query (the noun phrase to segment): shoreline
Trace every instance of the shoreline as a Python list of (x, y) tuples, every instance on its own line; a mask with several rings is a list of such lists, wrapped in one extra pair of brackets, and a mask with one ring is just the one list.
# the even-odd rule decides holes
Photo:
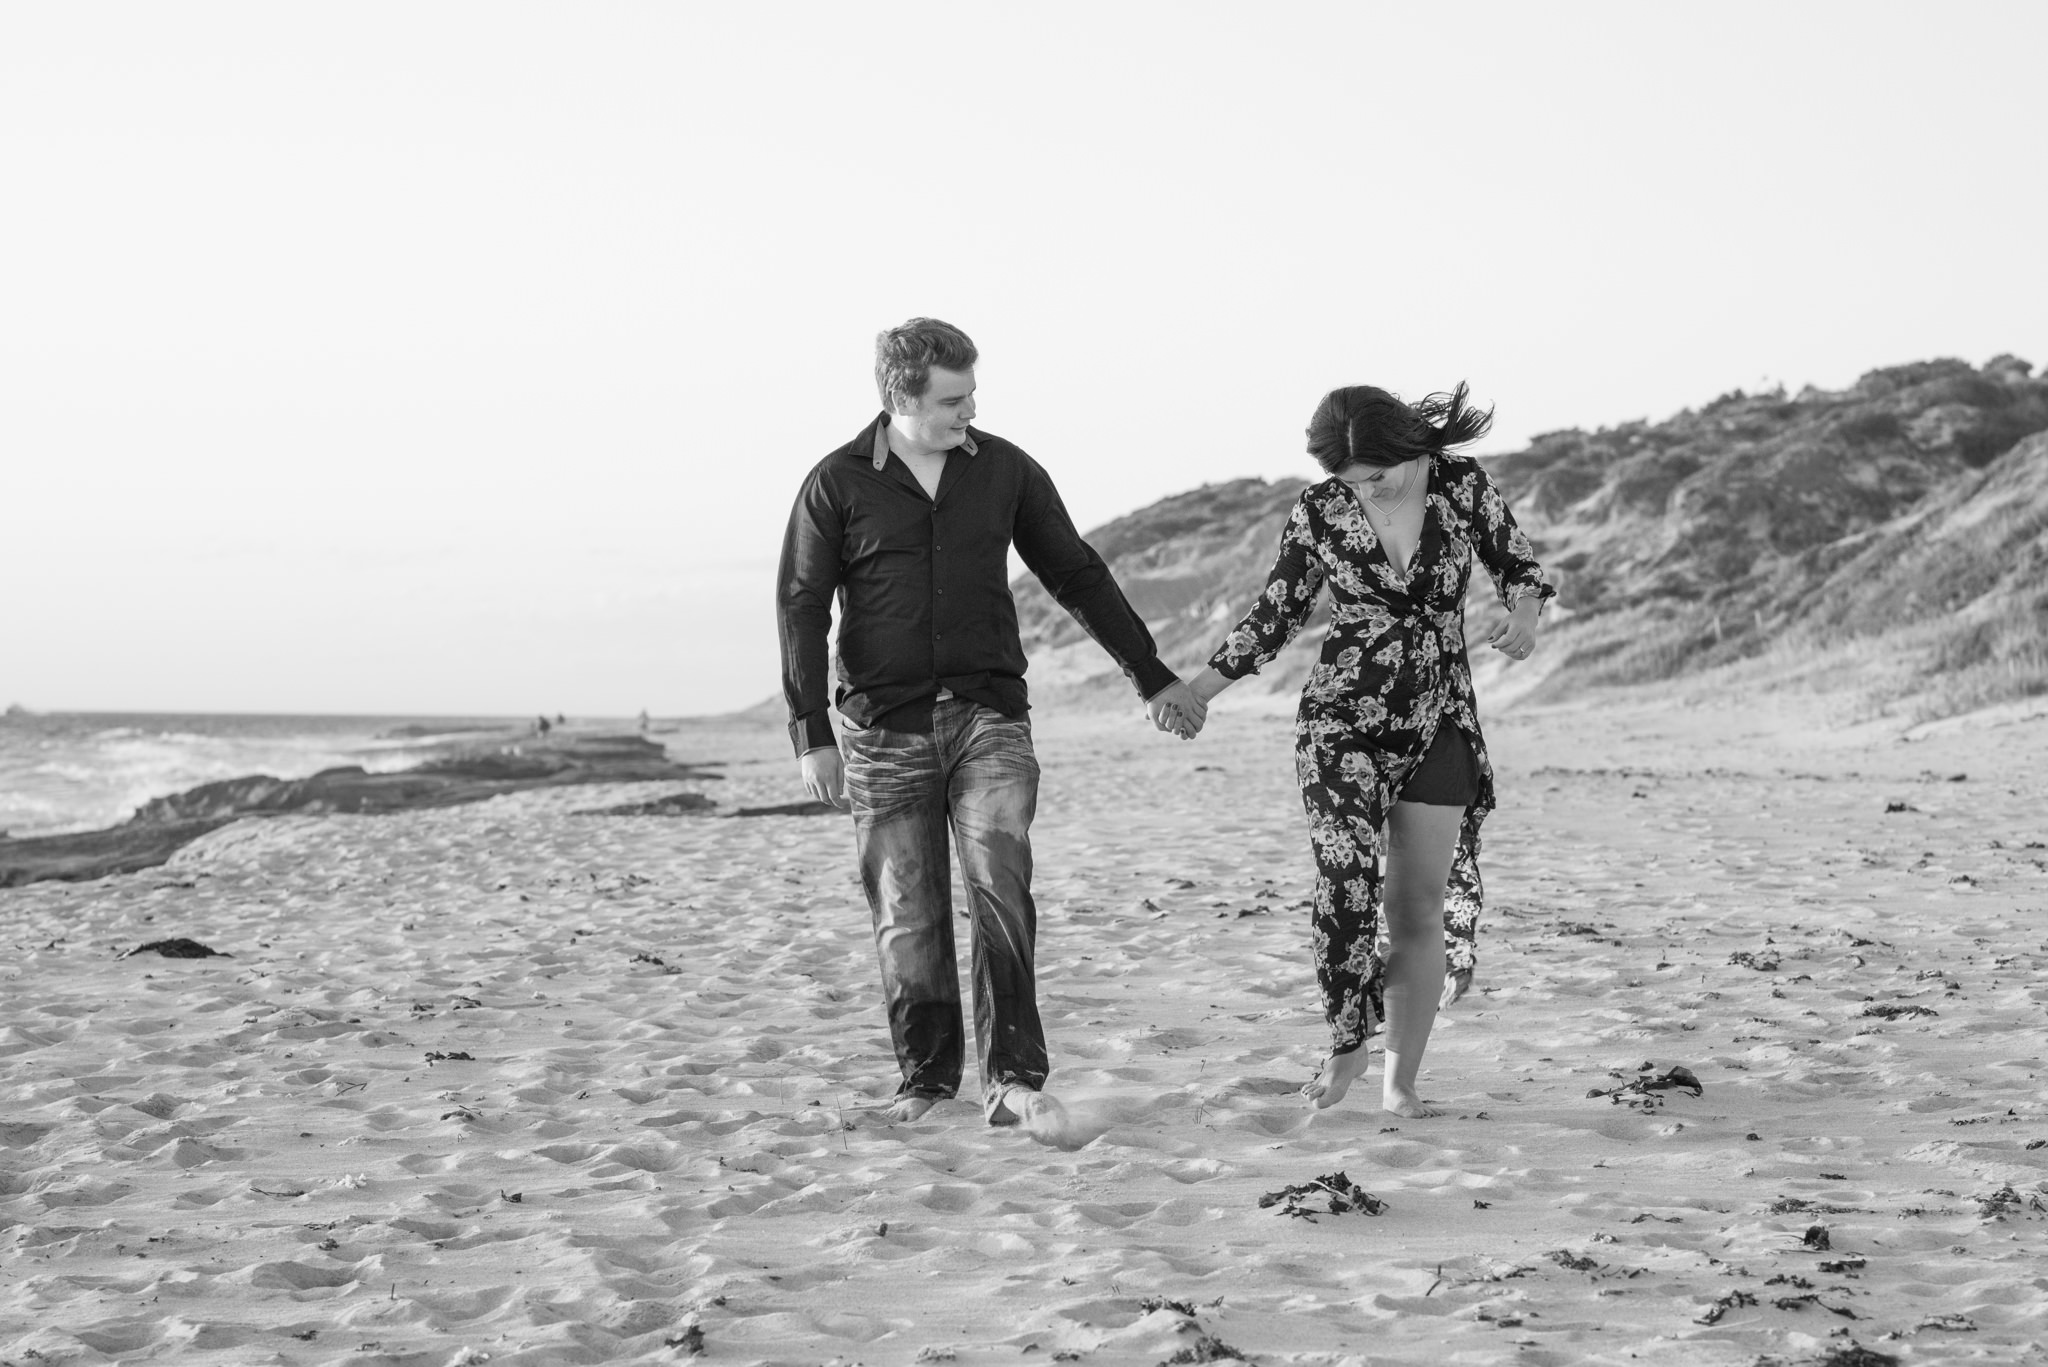
[(517, 736), (500, 728), (478, 727), (430, 734), (468, 737), (482, 731), (497, 738), (481, 745), (470, 738), (441, 748), (407, 768), (372, 772), (359, 765), (328, 768), (301, 779), (279, 779), (263, 773), (213, 781), (143, 802), (125, 823), (93, 830), (15, 837), (0, 833), (0, 889), (47, 880), (84, 881), (157, 867), (187, 843), (237, 820), (296, 814), (384, 814), (466, 804), (537, 788), (610, 783), (716, 779), (716, 773), (671, 763), (661, 745), (640, 735), (579, 731), (547, 736)]

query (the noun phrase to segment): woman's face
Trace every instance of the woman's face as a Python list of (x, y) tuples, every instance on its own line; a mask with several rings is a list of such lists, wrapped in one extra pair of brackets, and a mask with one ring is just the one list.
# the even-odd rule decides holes
[(1337, 472), (1339, 477), (1352, 484), (1363, 492), (1377, 496), (1394, 496), (1406, 487), (1424, 458), (1420, 457), (1413, 460), (1390, 466), (1379, 466), (1362, 463), (1352, 463)]

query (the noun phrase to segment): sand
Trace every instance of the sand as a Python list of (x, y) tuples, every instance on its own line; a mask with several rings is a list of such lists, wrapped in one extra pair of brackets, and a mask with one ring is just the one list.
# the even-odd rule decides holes
[[(723, 761), (724, 781), (525, 793), (446, 811), (237, 822), (144, 874), (0, 891), (0, 1361), (241, 1363), (968, 1362), (1541, 1363), (2048, 1362), (2048, 1135), (2041, 963), (2048, 944), (2048, 718), (1900, 736), (1896, 723), (1826, 730), (1814, 702), (1686, 704), (1616, 698), (1492, 719), (1503, 804), (1489, 824), (1480, 983), (1438, 1027), (1422, 1084), (1448, 1114), (1415, 1122), (1378, 1111), (1378, 1068), (1341, 1108), (1311, 1118), (1296, 1095), (1324, 1044), (1305, 948), (1309, 869), (1283, 716), (1222, 709), (1192, 745), (1147, 732), (1138, 717), (1040, 713), (1040, 990), (1068, 1129), (1039, 1136), (982, 1125), (974, 1086), (914, 1124), (877, 1117), (896, 1081), (844, 819), (716, 815), (802, 797), (778, 729), (694, 724), (665, 737), (678, 761)], [(1377, 1216), (1261, 1197), (1340, 1173), (1385, 1204)], [(690, 788), (718, 801), (711, 816), (577, 816)], [(124, 950), (181, 935), (232, 956), (173, 960)], [(1643, 1087), (1682, 1066), (1703, 1090)]]

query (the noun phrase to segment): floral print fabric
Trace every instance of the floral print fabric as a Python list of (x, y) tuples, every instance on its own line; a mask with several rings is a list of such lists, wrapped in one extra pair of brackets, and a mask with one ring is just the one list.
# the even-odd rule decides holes
[(1290, 514), (1269, 580), (1260, 598), (1219, 647), (1209, 664), (1228, 679), (1263, 668), (1297, 635), (1326, 585), (1332, 598), (1332, 621), (1296, 714), (1296, 762), (1318, 875), (1311, 919), (1312, 948), (1335, 1051), (1356, 1049), (1383, 1019), (1382, 846), (1387, 814), (1442, 725), (1456, 725), (1470, 743), (1480, 771), (1479, 793), (1465, 813), (1445, 899), (1445, 927), (1448, 971), (1472, 970), (1483, 891), (1477, 862), (1480, 824), (1495, 804), (1492, 771), (1478, 721), (1463, 628), (1463, 604), (1475, 554), (1484, 564), (1509, 609), (1526, 597), (1555, 595), (1492, 479), (1471, 457), (1441, 454), (1431, 460), (1422, 533), (1405, 575), (1395, 570), (1350, 484), (1333, 477), (1304, 490)]

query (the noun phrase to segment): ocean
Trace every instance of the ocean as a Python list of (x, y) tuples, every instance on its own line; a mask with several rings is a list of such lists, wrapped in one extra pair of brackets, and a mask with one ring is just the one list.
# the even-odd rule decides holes
[(327, 768), (356, 765), (376, 773), (402, 769), (443, 750), (469, 732), (505, 732), (529, 725), (526, 719), (489, 718), (11, 712), (0, 716), (0, 834), (22, 837), (102, 828), (125, 821), (141, 802), (216, 780), (261, 773), (283, 778), (303, 777)]

